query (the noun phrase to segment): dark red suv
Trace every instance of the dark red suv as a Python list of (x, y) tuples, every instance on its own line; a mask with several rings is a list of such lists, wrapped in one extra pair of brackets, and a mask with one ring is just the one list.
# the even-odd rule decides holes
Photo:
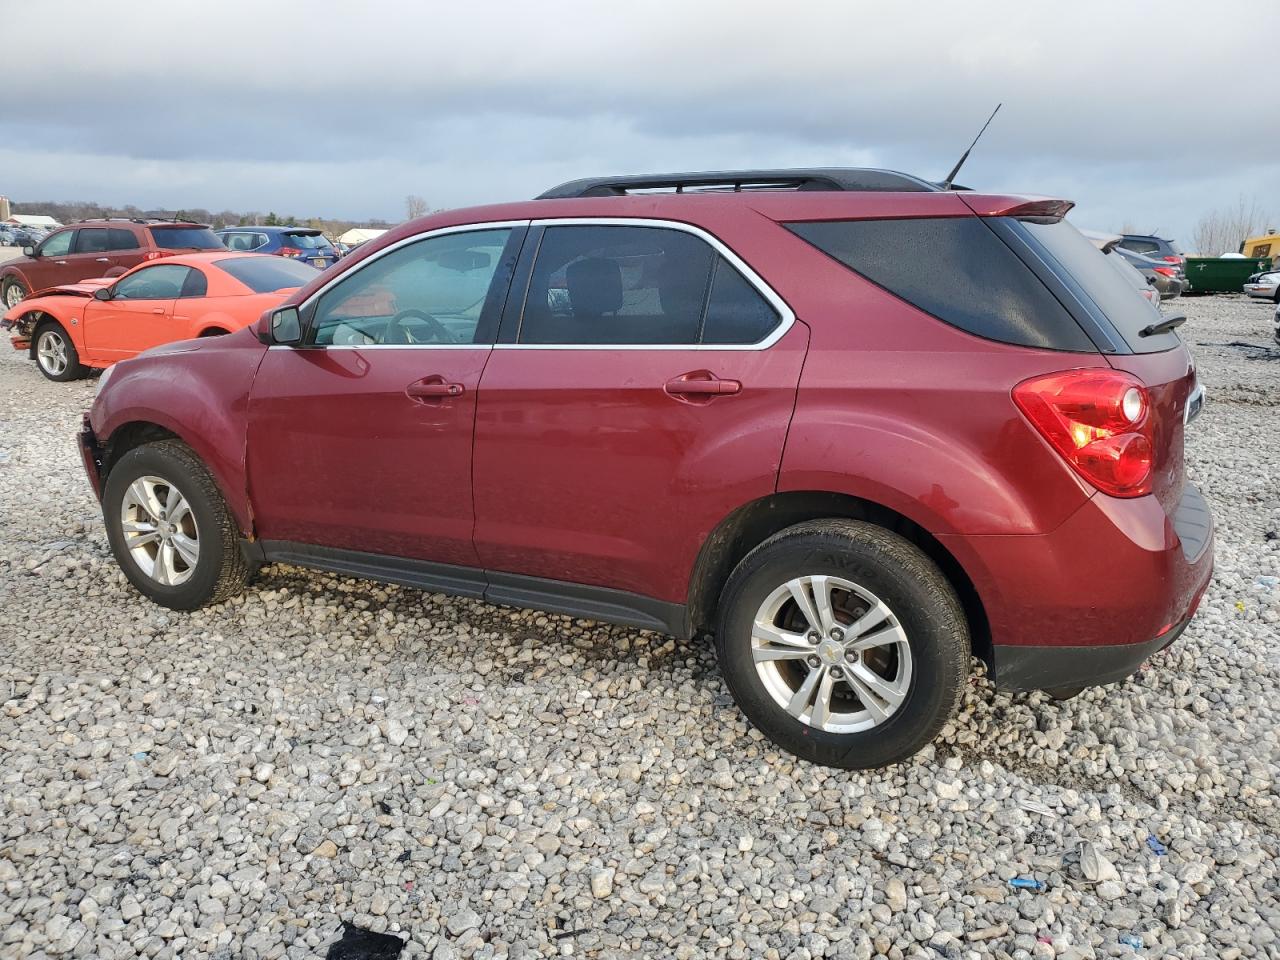
[(1124, 678), (1183, 631), (1211, 577), (1213, 532), (1204, 500), (1184, 476), (1183, 434), (1204, 396), (1175, 325), (1135, 293), (1086, 238), (1061, 219), (1070, 203), (955, 191), (889, 171), (830, 169), (574, 181), (534, 201), (439, 213), (401, 226), (325, 273), (251, 330), (159, 348), (108, 370), (81, 437), (85, 465), (102, 501), (112, 549), (132, 584), (158, 603), (185, 610), (241, 591), (260, 563), (276, 561), (693, 637), (712, 633), (727, 685), (749, 718), (784, 749), (828, 765), (871, 768), (905, 758), (933, 738), (956, 709), (975, 654), (1003, 687), (1067, 692)]
[(25, 248), (22, 257), (0, 263), (0, 310), (11, 308), (33, 292), (53, 286), (97, 278), (118, 276), (137, 265), (172, 253), (223, 249), (222, 242), (207, 225), (189, 222), (115, 218), (85, 221), (53, 231), (35, 247)]

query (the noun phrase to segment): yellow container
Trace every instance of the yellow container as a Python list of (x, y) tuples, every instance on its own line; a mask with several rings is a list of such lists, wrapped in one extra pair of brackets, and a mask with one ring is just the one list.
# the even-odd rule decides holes
[(1274, 264), (1280, 259), (1280, 233), (1270, 233), (1260, 236), (1248, 238), (1243, 242), (1240, 252), (1247, 258), (1258, 258), (1265, 257), (1271, 259)]

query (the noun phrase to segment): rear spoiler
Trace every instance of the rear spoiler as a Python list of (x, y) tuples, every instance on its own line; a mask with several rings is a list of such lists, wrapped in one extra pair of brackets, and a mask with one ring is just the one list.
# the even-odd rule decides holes
[(984, 217), (1008, 217), (1047, 223), (1060, 221), (1074, 206), (1074, 202), (1061, 199), (979, 194), (975, 195), (959, 194), (960, 198), (976, 215)]

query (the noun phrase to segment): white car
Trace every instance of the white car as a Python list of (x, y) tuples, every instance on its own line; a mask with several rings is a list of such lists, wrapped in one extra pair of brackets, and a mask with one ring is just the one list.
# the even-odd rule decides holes
[(1242, 287), (1243, 292), (1252, 297), (1274, 300), (1280, 304), (1280, 269), (1254, 275)]
[(1274, 333), (1275, 341), (1280, 345), (1280, 301), (1278, 301), (1274, 317)]

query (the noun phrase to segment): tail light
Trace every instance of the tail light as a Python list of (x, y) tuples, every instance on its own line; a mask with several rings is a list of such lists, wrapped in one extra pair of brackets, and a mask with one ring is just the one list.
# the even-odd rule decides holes
[(280, 248), (277, 252), (278, 255), (290, 258), (296, 258), (302, 256), (303, 252), (301, 249), (285, 246)]
[(1153, 272), (1170, 277), (1176, 276), (1176, 270), (1171, 267), (1161, 267), (1157, 266), (1152, 268)]
[(151, 261), (163, 258), (172, 255), (172, 251), (166, 250), (152, 250), (145, 254), (144, 260)]
[(1136, 377), (1119, 371), (1096, 369), (1074, 369), (1031, 379), (1014, 386), (1012, 399), (1035, 428), (1081, 477), (1105, 494), (1126, 498), (1142, 496), (1151, 491), (1153, 452), (1153, 428), (1148, 391)]
[(1168, 255), (1160, 258), (1164, 261), (1182, 265), (1185, 261), (1185, 257), (1178, 255)]

